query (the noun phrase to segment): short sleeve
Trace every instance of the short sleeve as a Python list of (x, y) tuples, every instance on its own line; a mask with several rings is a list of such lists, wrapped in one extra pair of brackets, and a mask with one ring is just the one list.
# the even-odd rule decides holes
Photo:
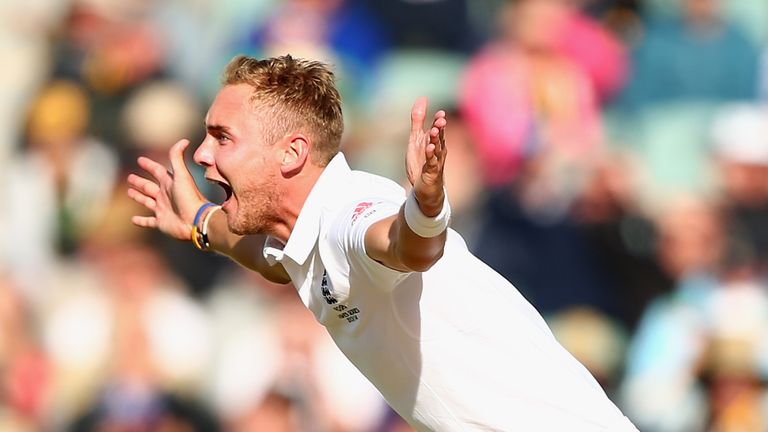
[(351, 204), (334, 223), (331, 236), (335, 237), (335, 241), (346, 258), (349, 265), (350, 279), (365, 279), (370, 285), (379, 286), (385, 289), (394, 287), (409, 274), (388, 267), (369, 257), (365, 248), (365, 236), (368, 229), (374, 224), (385, 218), (398, 213), (403, 201), (398, 202), (388, 199), (362, 199)]

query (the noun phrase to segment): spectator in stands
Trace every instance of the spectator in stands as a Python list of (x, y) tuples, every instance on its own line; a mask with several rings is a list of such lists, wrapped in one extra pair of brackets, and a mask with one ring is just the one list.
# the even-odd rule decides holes
[(366, 88), (366, 78), (371, 75), (379, 58), (388, 45), (381, 26), (374, 15), (360, 2), (345, 0), (287, 0), (275, 7), (273, 13), (256, 29), (238, 49), (261, 56), (267, 57), (279, 53), (291, 53), (296, 56), (322, 60), (335, 65), (341, 78), (341, 92), (345, 95), (345, 103), (351, 103), (364, 96), (361, 92)]
[(737, 426), (736, 430), (762, 430), (765, 426), (766, 418), (756, 402), (766, 394), (759, 383), (764, 379), (768, 333), (768, 292), (751, 265), (729, 261), (722, 216), (713, 203), (690, 201), (674, 204), (660, 219), (659, 259), (666, 270), (676, 278), (677, 286), (673, 292), (654, 301), (645, 314), (630, 348), (622, 390), (625, 407), (642, 430), (655, 431), (726, 430), (718, 427)]
[(739, 255), (738, 259), (751, 262), (761, 274), (768, 275), (768, 108), (758, 105), (742, 104), (723, 107), (716, 117), (713, 125), (712, 138), (715, 160), (719, 164), (725, 213), (728, 232), (734, 249)]
[(486, 184), (490, 186), (500, 186), (515, 178), (523, 161), (534, 153), (549, 152), (570, 160), (584, 160), (601, 142), (601, 128), (596, 93), (587, 73), (578, 64), (561, 52), (560, 32), (569, 21), (570, 8), (561, 0), (521, 0), (506, 3), (500, 17), (501, 37), (493, 42), (470, 61), (464, 79), (460, 99), (461, 107), (478, 148)]
[(117, 177), (117, 158), (113, 150), (88, 134), (88, 127), (91, 109), (90, 100), (80, 85), (67, 81), (54, 81), (42, 89), (38, 97), (31, 105), (26, 125), (26, 146), (14, 159), (8, 170), (0, 175), (4, 178), (0, 191), (7, 205), (0, 218), (5, 226), (12, 226), (0, 243), (0, 260), (8, 264), (11, 272), (22, 284), (22, 288), (35, 297), (40, 295), (40, 279), (56, 266), (56, 258), (73, 254), (96, 221), (102, 216)]
[(629, 83), (622, 97), (621, 105), (630, 109), (640, 109), (670, 102), (691, 101), (723, 102), (754, 99), (757, 95), (758, 49), (742, 29), (727, 19), (721, 10), (721, 0), (682, 0), (682, 9), (679, 17), (649, 23), (634, 53), (634, 62)]

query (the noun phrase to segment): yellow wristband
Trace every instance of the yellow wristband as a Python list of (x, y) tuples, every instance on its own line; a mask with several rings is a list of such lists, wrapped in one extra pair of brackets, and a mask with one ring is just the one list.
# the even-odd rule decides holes
[(200, 250), (204, 250), (200, 242), (199, 237), (199, 232), (197, 226), (193, 226), (192, 231), (191, 237), (192, 241), (196, 248)]

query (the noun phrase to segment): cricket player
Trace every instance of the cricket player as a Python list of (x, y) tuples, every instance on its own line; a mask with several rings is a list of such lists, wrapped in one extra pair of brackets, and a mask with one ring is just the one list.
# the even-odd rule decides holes
[(590, 373), (557, 342), (540, 315), (508, 281), (471, 254), (460, 235), (449, 228), (450, 212), (443, 179), (447, 149), (442, 138), (447, 122), (444, 111), (438, 111), (425, 131), (427, 100), (419, 97), (413, 106), (406, 162), (407, 176), (413, 187), (409, 193), (389, 179), (351, 169), (339, 148), (343, 129), (341, 103), (332, 72), (322, 63), (284, 56), (260, 60), (243, 56), (233, 59), (224, 72), (223, 85), (205, 117), (206, 136), (194, 154), (194, 161), (205, 169), (205, 178), (226, 190), (226, 200), (220, 205), (211, 204), (200, 192), (185, 164), (184, 152), (190, 142), (181, 140), (170, 149), (171, 169), (142, 156), (137, 162), (150, 176), (129, 175), (129, 195), (149, 210), (150, 216), (133, 216), (133, 224), (156, 229), (179, 240), (191, 241), (197, 248), (222, 254), (278, 283), (293, 283), (301, 300), (327, 329), (341, 351), (375, 385), (392, 408), (418, 431), (636, 431), (632, 424), (609, 399)]

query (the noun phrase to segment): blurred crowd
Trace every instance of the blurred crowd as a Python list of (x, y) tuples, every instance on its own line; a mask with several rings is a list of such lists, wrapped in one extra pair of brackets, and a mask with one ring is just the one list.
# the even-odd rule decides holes
[[(452, 223), (477, 255), (508, 278), (544, 314), (558, 339), (595, 375), (614, 401), (644, 431), (768, 431), (768, 2), (760, 0), (29, 0), (0, 2), (0, 203), (0, 402), (0, 431), (228, 431), (393, 432), (410, 430), (334, 346), (289, 286), (276, 286), (224, 259), (131, 225), (130, 216), (143, 211), (126, 196), (124, 179), (141, 153), (166, 162), (166, 150), (179, 138), (202, 139), (205, 110), (218, 88), (221, 69), (236, 53), (262, 57), (287, 53), (332, 64), (344, 101), (346, 125), (343, 148), (352, 166), (402, 181), (410, 105), (418, 95), (428, 95), (432, 108), (448, 110), (448, 191), (455, 215)], [(201, 180), (200, 185), (211, 200), (221, 199), (222, 192)]]

